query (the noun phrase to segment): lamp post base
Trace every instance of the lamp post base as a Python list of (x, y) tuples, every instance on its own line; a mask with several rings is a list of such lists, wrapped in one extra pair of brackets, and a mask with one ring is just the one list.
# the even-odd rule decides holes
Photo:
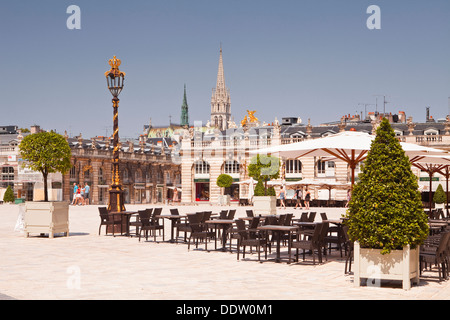
[(108, 212), (121, 212), (126, 211), (124, 203), (124, 192), (121, 186), (111, 186), (110, 190), (109, 191), (109, 197)]
[[(109, 202), (108, 207), (107, 209), (109, 213), (113, 213), (122, 212), (126, 211), (124, 203), (124, 191), (123, 191), (121, 186), (111, 186), (111, 187), (109, 191)], [(114, 233), (119, 233), (124, 230), (125, 230), (126, 226), (124, 221), (122, 221), (122, 229), (120, 225), (108, 226), (107, 225), (108, 231), (108, 232), (112, 233), (112, 228), (114, 228)], [(122, 219), (122, 217), (114, 216), (114, 219)]]

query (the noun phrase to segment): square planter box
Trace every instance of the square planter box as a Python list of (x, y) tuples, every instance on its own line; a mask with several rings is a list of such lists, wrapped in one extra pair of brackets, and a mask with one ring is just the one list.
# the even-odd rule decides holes
[(411, 288), (411, 279), (415, 283), (419, 283), (419, 248), (414, 249), (410, 249), (409, 245), (403, 248), (403, 250), (393, 250), (390, 254), (382, 255), (380, 249), (375, 249), (361, 248), (358, 242), (354, 242), (354, 282), (355, 286), (360, 287), (360, 278), (366, 278), (370, 280), (403, 280), (403, 289), (408, 290)]
[(66, 236), (69, 236), (69, 202), (26, 202), (25, 205), (24, 219), (25, 229), (25, 236), (28, 237), (30, 233), (49, 233), (49, 238), (53, 238), (55, 233), (65, 233)]
[(261, 215), (275, 215), (277, 214), (276, 205), (277, 198), (274, 196), (254, 196), (253, 199), (253, 211), (256, 216)]
[(230, 195), (219, 195), (218, 198), (218, 205), (223, 206), (229, 206), (230, 204)]

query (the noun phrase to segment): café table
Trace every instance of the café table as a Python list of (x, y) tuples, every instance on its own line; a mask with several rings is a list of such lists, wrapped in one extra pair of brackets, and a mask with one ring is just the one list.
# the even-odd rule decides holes
[(291, 232), (299, 230), (297, 226), (292, 226), (270, 225), (263, 225), (265, 226), (260, 226), (256, 229), (262, 231), (270, 231), (275, 235), (277, 244), (277, 249), (275, 262), (279, 263), (280, 261), (281, 263), (281, 255), (280, 251), (281, 243), (280, 245), (281, 239), (281, 235), (287, 232), (288, 232), (289, 237), (288, 246), (288, 250), (289, 254), (288, 263), (289, 264), (291, 260)]
[(163, 227), (164, 225), (164, 219), (168, 219), (171, 220), (171, 239), (168, 241), (172, 243), (174, 242), (177, 242), (177, 238), (176, 240), (174, 236), (174, 231), (176, 223), (180, 221), (182, 219), (186, 219), (187, 217), (187, 215), (158, 215), (157, 218), (162, 218), (163, 220)]
[[(223, 247), (221, 249), (222, 251), (226, 251), (227, 231), (232, 225), (234, 222), (234, 220), (226, 219), (215, 219), (211, 220), (208, 220), (204, 222), (207, 224), (213, 224), (215, 227), (215, 231), (217, 236), (217, 228), (220, 227), (222, 228), (222, 243)], [(217, 247), (217, 240), (215, 236), (215, 247)]]
[(126, 236), (130, 236), (130, 219), (132, 215), (133, 215), (138, 213), (135, 211), (124, 211), (120, 212), (114, 211), (109, 212), (109, 214), (113, 216), (119, 216), (122, 223), (120, 224), (121, 234), (123, 234), (123, 229), (124, 217), (125, 219), (125, 234)]

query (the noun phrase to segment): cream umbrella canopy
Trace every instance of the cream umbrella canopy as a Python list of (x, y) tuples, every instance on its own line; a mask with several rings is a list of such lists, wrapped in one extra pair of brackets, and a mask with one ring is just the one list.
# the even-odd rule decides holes
[[(257, 154), (278, 153), (280, 157), (291, 158), (298, 158), (306, 156), (334, 157), (347, 163), (351, 170), (351, 187), (352, 189), (355, 181), (355, 169), (358, 163), (365, 160), (370, 149), (375, 136), (367, 133), (354, 131), (345, 131), (322, 138), (307, 140), (295, 143), (282, 145), (256, 150), (249, 151), (253, 154)], [(437, 155), (444, 154), (445, 151), (413, 144), (400, 142), (401, 146), (408, 156), (431, 155)]]

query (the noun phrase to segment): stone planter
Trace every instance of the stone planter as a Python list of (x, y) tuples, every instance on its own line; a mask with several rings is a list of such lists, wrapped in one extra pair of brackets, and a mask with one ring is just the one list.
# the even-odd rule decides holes
[(440, 203), (439, 205), (439, 203), (435, 203), (435, 209), (440, 209), (444, 210), (445, 204), (444, 203)]
[(30, 233), (49, 233), (49, 238), (53, 238), (55, 233), (65, 233), (66, 236), (69, 236), (69, 202), (25, 202), (24, 222), (25, 226), (24, 230), (25, 232), (25, 237), (28, 237)]
[(223, 206), (229, 206), (230, 204), (230, 195), (219, 195), (218, 198), (218, 205)]
[[(408, 290), (411, 288), (411, 279), (415, 284), (419, 283), (419, 248), (414, 249), (410, 249), (409, 245), (403, 248), (403, 250), (393, 250), (390, 254), (382, 255), (380, 249), (375, 249), (361, 248), (358, 242), (354, 242), (354, 282), (355, 286), (359, 287), (361, 283), (361, 278), (366, 278), (368, 279), (367, 283), (373, 286), (379, 285), (379, 281), (384, 280), (403, 280), (403, 289)], [(376, 284), (371, 284), (373, 280)]]
[(277, 214), (276, 205), (277, 198), (274, 196), (254, 196), (253, 199), (253, 211), (256, 216), (261, 215), (275, 215)]

